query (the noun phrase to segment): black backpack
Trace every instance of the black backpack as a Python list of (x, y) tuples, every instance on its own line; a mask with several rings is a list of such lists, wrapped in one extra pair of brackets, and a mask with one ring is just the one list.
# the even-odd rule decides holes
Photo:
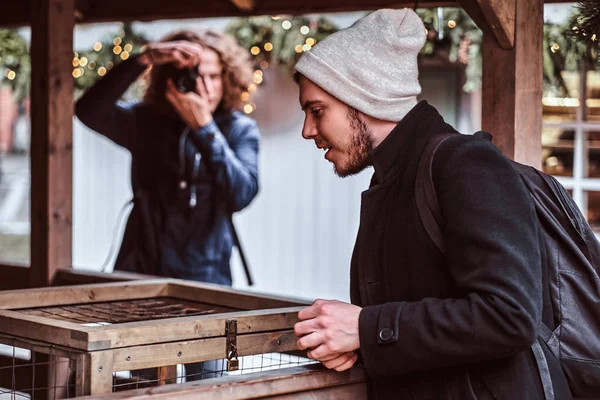
[[(542, 324), (539, 336), (560, 361), (574, 396), (600, 397), (600, 243), (570, 195), (556, 179), (534, 168), (511, 161), (513, 167), (522, 179), (532, 197), (546, 248), (548, 277), (551, 301), (559, 321), (553, 333), (546, 325)], [(443, 141), (456, 134), (446, 133), (433, 136), (424, 151), (418, 169), (415, 185), (415, 198), (420, 219), (429, 236), (441, 253), (445, 255), (443, 235), (441, 228), (442, 218), (432, 177), (432, 165), (435, 152)], [(547, 364), (540, 345), (537, 341), (532, 347), (541, 376), (545, 394), (547, 400), (555, 399)], [(550, 200), (539, 186), (540, 177), (555, 197)], [(480, 131), (473, 135), (479, 139), (491, 141), (490, 133)]]

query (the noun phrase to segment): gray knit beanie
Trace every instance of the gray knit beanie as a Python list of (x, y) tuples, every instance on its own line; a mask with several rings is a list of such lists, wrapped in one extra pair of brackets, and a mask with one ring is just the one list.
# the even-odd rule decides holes
[(339, 31), (327, 37), (300, 58), (295, 67), (298, 72), (338, 99), (361, 112), (378, 119), (395, 122), (400, 121), (417, 103), (416, 97), (421, 91), (418, 77), (417, 56), (426, 39), (425, 27), (415, 12), (409, 9), (383, 9), (372, 13), (359, 20), (350, 27)]

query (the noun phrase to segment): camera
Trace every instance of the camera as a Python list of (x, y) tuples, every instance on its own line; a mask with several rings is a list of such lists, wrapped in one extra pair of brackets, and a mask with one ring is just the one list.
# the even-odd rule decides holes
[(199, 76), (198, 65), (191, 68), (184, 68), (180, 69), (173, 67), (171, 73), (171, 78), (174, 82), (175, 86), (180, 92), (185, 93), (195, 91), (196, 87), (196, 80)]

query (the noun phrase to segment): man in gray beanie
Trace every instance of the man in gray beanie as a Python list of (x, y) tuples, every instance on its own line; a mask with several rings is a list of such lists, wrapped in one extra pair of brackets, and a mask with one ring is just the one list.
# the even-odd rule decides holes
[[(459, 135), (427, 101), (416, 102), (419, 91), (417, 55), (425, 41), (425, 27), (413, 10), (379, 10), (321, 41), (297, 62), (295, 79), (300, 89), (299, 101), (306, 115), (302, 135), (322, 149), (340, 177), (356, 174), (372, 164), (374, 172), (370, 187), (362, 195), (360, 225), (351, 264), (351, 304), (321, 299), (299, 312), (295, 331), (300, 349), (308, 349), (308, 356), (339, 372), (351, 367), (360, 359), (367, 373), (370, 399), (544, 399), (544, 390), (530, 346), (535, 342), (541, 320), (553, 330), (556, 325), (547, 295), (535, 213), (525, 186), (504, 156), (488, 141), (474, 135)], [(441, 133), (455, 133), (439, 146), (432, 161), (428, 159), (441, 213), (440, 219), (445, 251), (439, 251), (422, 224), (415, 194), (417, 175), (427, 145)], [(556, 400), (572, 398), (559, 362), (543, 344)]]

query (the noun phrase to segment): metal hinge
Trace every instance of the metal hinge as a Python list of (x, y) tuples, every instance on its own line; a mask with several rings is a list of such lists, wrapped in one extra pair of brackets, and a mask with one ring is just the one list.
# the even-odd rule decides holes
[(231, 320), (226, 320), (226, 327), (225, 331), (226, 337), (226, 344), (227, 366), (227, 371), (237, 371), (239, 368), (239, 364), (237, 348), (237, 320), (233, 319)]

